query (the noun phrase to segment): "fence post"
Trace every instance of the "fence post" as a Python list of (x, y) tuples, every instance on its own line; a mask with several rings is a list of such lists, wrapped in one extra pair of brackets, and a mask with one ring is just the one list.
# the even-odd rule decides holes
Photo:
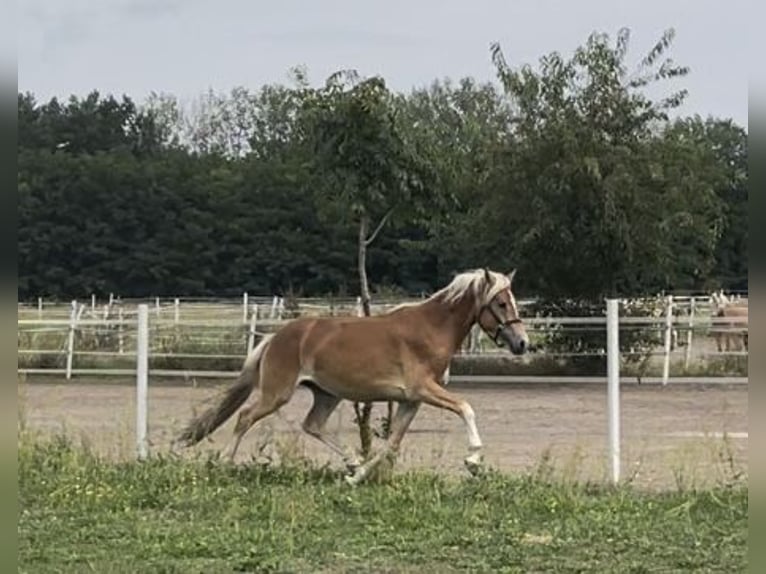
[(71, 379), (72, 373), (74, 346), (74, 341), (78, 310), (77, 309), (78, 305), (76, 299), (71, 302), (69, 330), (67, 344), (66, 371), (66, 378), (67, 380)]
[(361, 295), (356, 298), (357, 317), (361, 317), (365, 315), (364, 314)]
[(96, 309), (96, 295), (92, 293), (91, 298), (91, 312), (94, 317), (95, 317)]
[(274, 319), (276, 314), (276, 310), (278, 302), (278, 298), (275, 294), (275, 296), (273, 296), (271, 309), (269, 317), (270, 319)]
[(137, 363), (136, 367), (137, 377), (136, 381), (137, 387), (136, 432), (138, 460), (144, 460), (148, 454), (147, 432), (148, 390), (148, 309), (148, 304), (139, 304), (138, 310), (137, 353)]
[(479, 335), (476, 324), (474, 325), (469, 332), (469, 345), (468, 350), (469, 354), (475, 354), (477, 348), (479, 340)]
[(252, 312), (250, 318), (250, 324), (248, 333), (247, 346), (247, 350), (248, 356), (254, 347), (254, 343), (256, 328), (258, 309), (257, 303), (253, 307)]
[(667, 299), (665, 327), (664, 352), (664, 356), (662, 380), (662, 386), (667, 385), (669, 378), (671, 351), (673, 316), (673, 296), (669, 295)]
[(619, 299), (607, 299), (607, 389), (608, 427), (608, 448), (612, 483), (617, 483), (620, 479), (620, 392), (619, 343)]
[(243, 296), (243, 323), (247, 324), (248, 318), (248, 293), (244, 291)]
[(161, 308), (160, 301), (160, 297), (156, 297), (155, 300), (155, 305), (156, 313), (157, 317), (160, 317)]
[(696, 298), (692, 297), (690, 301), (690, 305), (688, 326), (684, 364), (684, 369), (688, 370), (691, 361), (692, 351), (693, 331), (696, 308)]
[(174, 325), (178, 325), (180, 318), (180, 300), (177, 296), (174, 300)]
[(118, 309), (118, 350), (119, 354), (124, 354), (124, 330), (123, 321), (124, 317), (122, 305)]
[(38, 319), (42, 319), (43, 313), (43, 301), (42, 297), (38, 297)]

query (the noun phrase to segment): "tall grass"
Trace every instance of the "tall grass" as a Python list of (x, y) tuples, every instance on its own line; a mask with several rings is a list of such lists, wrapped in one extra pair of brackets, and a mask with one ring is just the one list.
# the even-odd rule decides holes
[(535, 473), (510, 477), (490, 470), (478, 478), (450, 479), (426, 472), (399, 473), (386, 482), (350, 489), (336, 472), (294, 459), (278, 466), (232, 466), (212, 459), (184, 460), (158, 456), (144, 462), (110, 462), (62, 437), (42, 441), (23, 434), (19, 448), (19, 571), (24, 572), (407, 572), (740, 572), (746, 569), (748, 487), (738, 484), (707, 490), (679, 489), (669, 492), (644, 492), (625, 486), (614, 488), (554, 480), (543, 464)]

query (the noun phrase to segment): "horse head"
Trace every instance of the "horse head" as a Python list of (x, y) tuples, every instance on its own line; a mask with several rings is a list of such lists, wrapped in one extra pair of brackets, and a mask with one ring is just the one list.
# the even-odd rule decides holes
[(487, 335), (499, 346), (506, 346), (513, 354), (518, 355), (524, 354), (529, 346), (529, 339), (523, 322), (519, 314), (518, 307), (512, 291), (512, 281), (516, 271), (511, 271), (508, 275), (504, 275), (484, 269), (484, 282), (483, 299), (477, 318), (477, 322)]

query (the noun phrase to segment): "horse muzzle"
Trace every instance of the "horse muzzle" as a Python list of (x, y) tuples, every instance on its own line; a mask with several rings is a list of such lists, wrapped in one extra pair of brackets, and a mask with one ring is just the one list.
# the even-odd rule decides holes
[(524, 355), (529, 347), (527, 337), (516, 332), (511, 326), (513, 323), (499, 325), (495, 338), (496, 342), (501, 344), (506, 347), (515, 355)]

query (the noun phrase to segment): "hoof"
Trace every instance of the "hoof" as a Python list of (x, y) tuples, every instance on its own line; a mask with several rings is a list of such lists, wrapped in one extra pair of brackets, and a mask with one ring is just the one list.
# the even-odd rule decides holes
[(359, 484), (360, 478), (359, 478), (355, 475), (348, 475), (344, 477), (345, 482), (350, 486), (355, 487)]
[(472, 475), (476, 476), (481, 472), (483, 459), (480, 453), (475, 453), (468, 456), (464, 461), (465, 465), (467, 469)]
[(361, 466), (361, 463), (358, 461), (352, 461), (350, 462), (346, 462), (346, 470), (349, 476), (350, 476), (354, 475)]

